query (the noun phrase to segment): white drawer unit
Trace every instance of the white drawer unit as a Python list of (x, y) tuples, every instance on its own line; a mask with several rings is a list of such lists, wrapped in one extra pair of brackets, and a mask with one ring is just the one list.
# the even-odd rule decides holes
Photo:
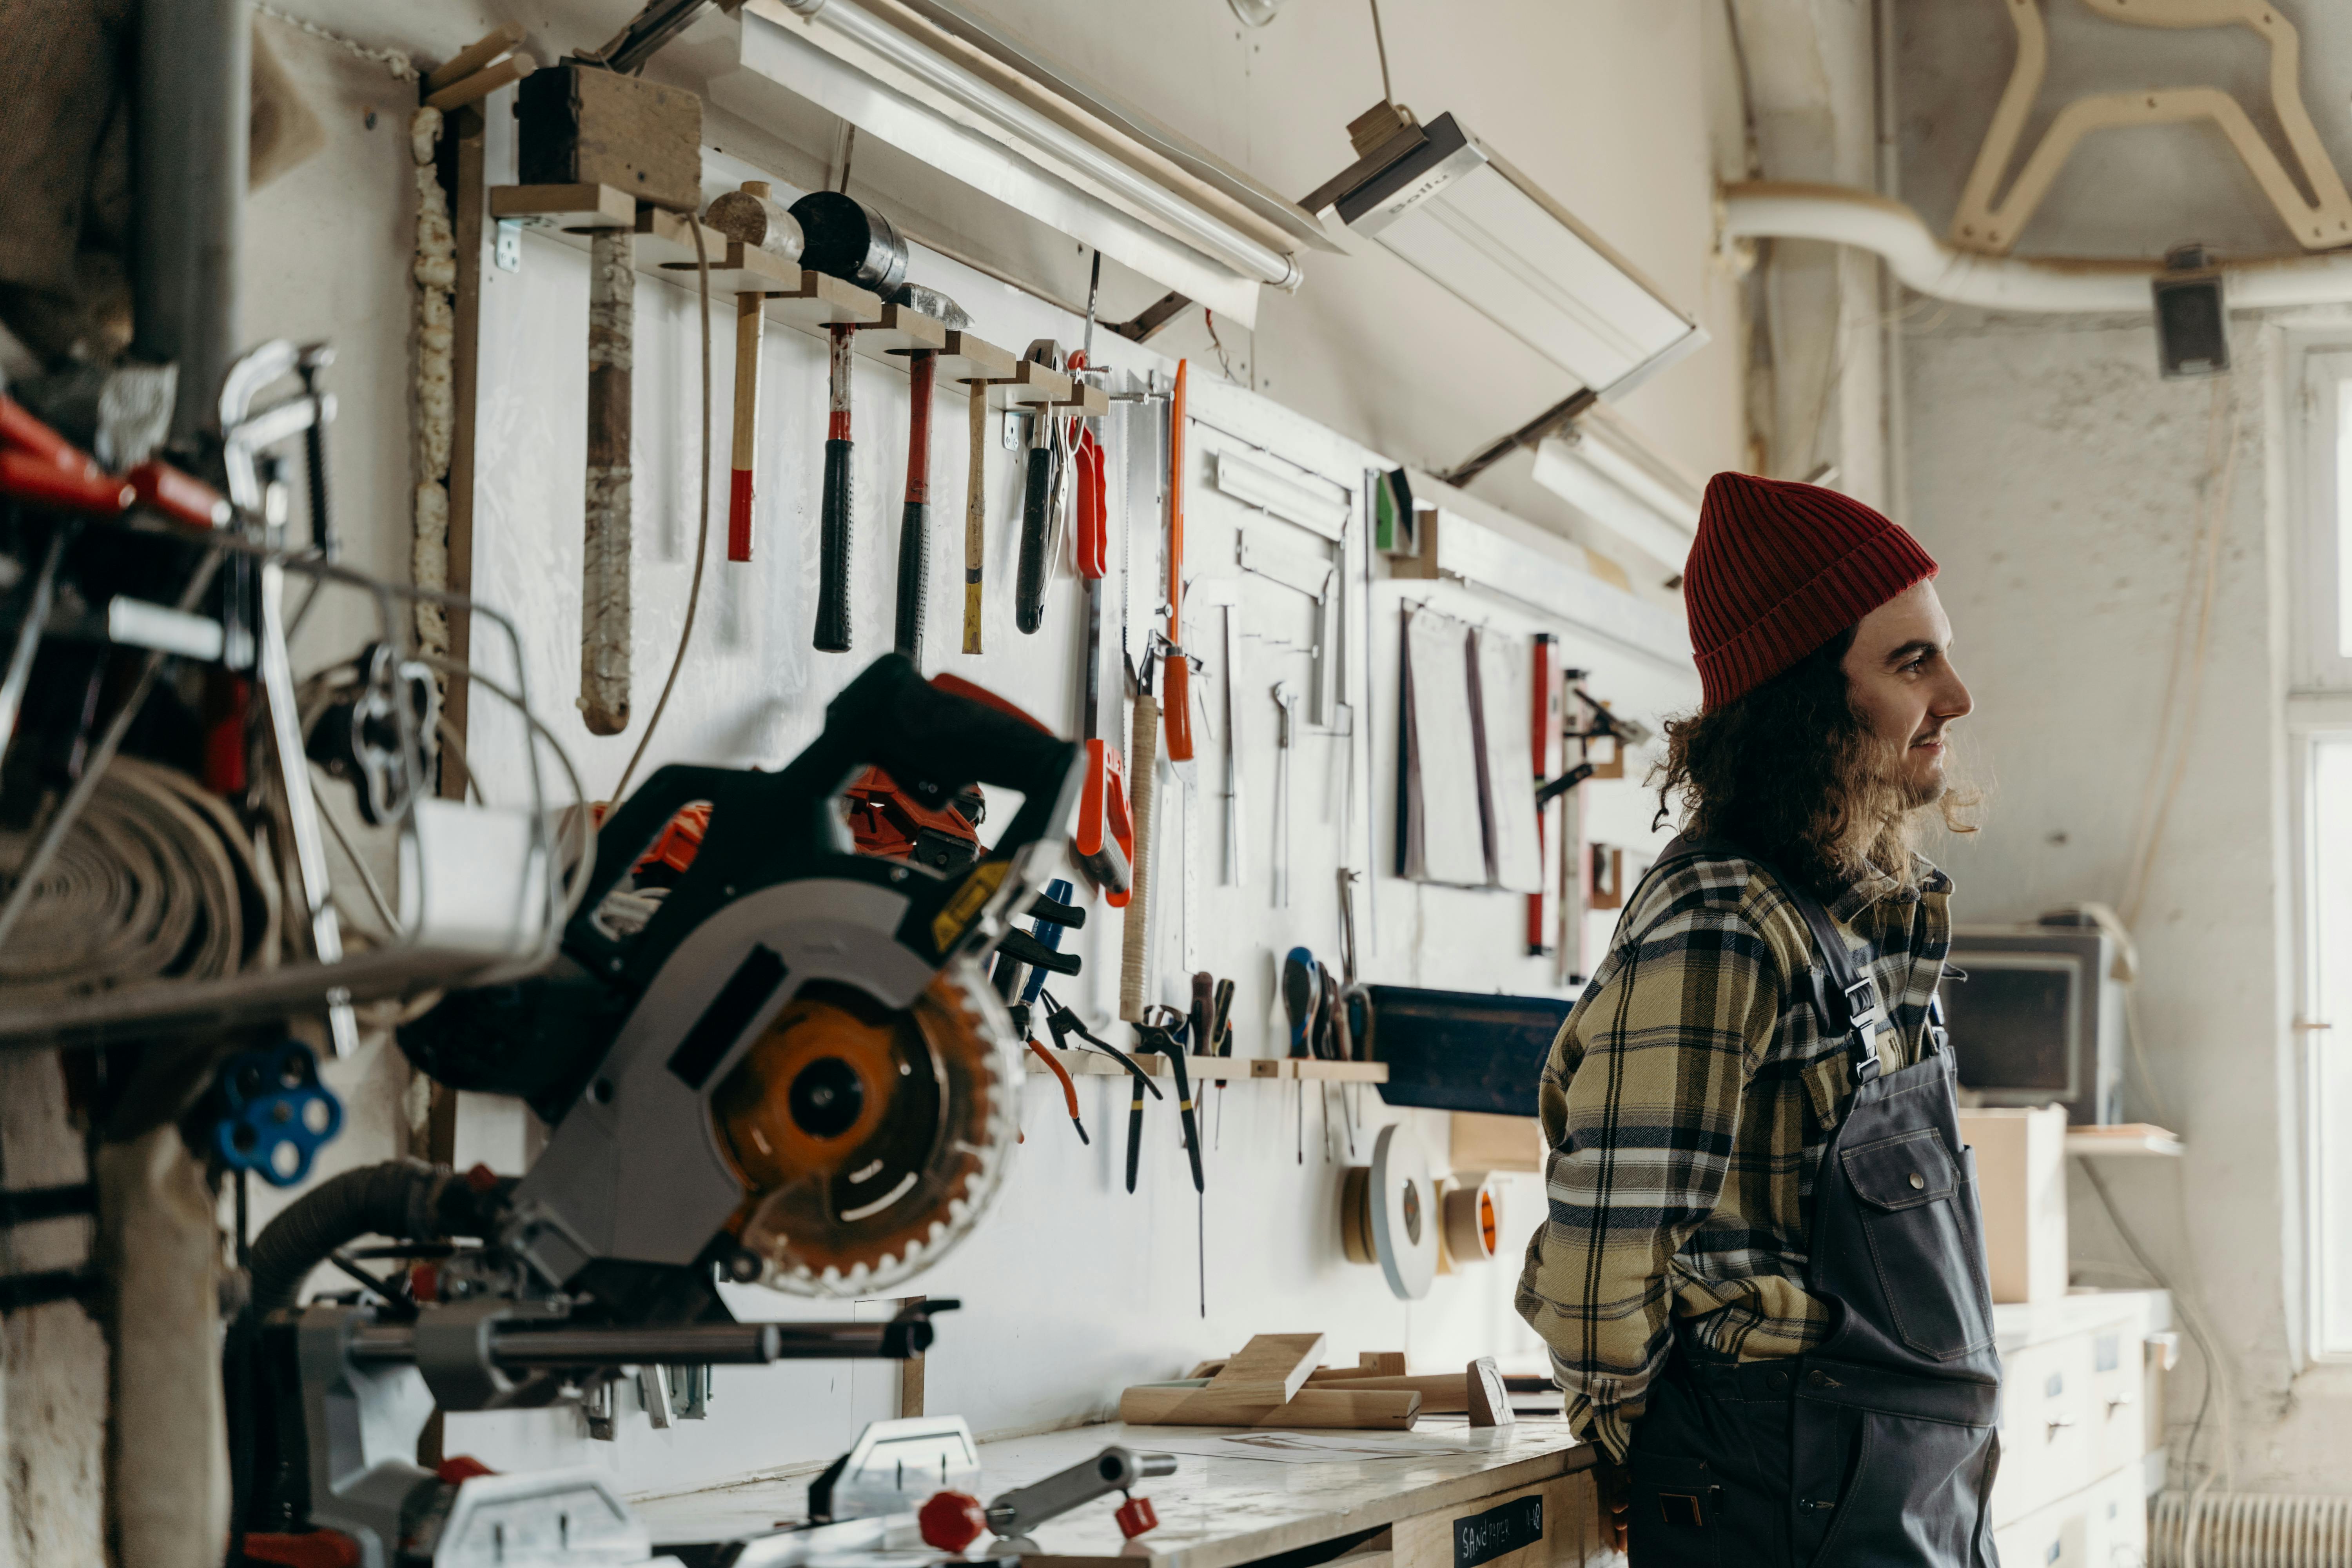
[(2094, 1401), (2091, 1335), (2076, 1331), (2003, 1356), (2001, 1465), (1995, 1489), (1994, 1516), (1997, 1526), (2087, 1485), (2098, 1473), (2104, 1412)]
[(1995, 1530), (1995, 1544), (2003, 1568), (2137, 1568), (2146, 1561), (2147, 1518), (2141, 1472), (2136, 1464)]
[(2001, 1463), (1992, 1499), (1992, 1520), (2005, 1568), (2033, 1568), (2060, 1563), (2119, 1568), (2137, 1563), (2145, 1540), (2147, 1457), (2161, 1441), (2161, 1356), (2149, 1354), (2150, 1342), (2169, 1327), (2169, 1299), (2154, 1291), (2078, 1291), (2049, 1303), (1995, 1307), (2003, 1369)]

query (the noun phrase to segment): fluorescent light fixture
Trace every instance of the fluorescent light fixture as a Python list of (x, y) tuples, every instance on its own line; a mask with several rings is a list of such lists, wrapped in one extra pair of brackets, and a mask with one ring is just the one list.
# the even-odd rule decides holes
[(761, 121), (764, 79), (960, 181), (1242, 322), (1253, 321), (1260, 287), (1297, 288), (1299, 253), (1331, 243), (1306, 212), (1031, 51), (949, 0), (753, 0), (741, 10), (740, 74), (712, 82), (713, 101)]
[(1695, 501), (1675, 491), (1630, 458), (1596, 440), (1554, 436), (1538, 445), (1531, 479), (1594, 521), (1674, 570), (1680, 571), (1696, 535), (1698, 508)]
[(1301, 203), (1309, 212), (1332, 214), (1354, 234), (1373, 238), (1599, 394), (1620, 395), (1706, 342), (1705, 332), (1623, 258), (1448, 115), (1423, 125), (1398, 106), (1381, 105), (1349, 127), (1360, 155), (1356, 164)]

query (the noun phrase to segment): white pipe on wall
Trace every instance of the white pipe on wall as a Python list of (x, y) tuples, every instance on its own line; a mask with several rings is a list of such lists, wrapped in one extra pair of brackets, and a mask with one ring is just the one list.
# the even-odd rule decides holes
[[(1725, 186), (1721, 194), (1722, 231), (1727, 237), (1797, 238), (1851, 246), (1879, 254), (1906, 286), (1921, 294), (1987, 310), (2053, 313), (2147, 312), (2152, 309), (2150, 282), (2162, 269), (2159, 264), (2128, 260), (1992, 257), (1959, 250), (1935, 236), (1909, 205), (1869, 192), (1844, 186), (1796, 183), (1752, 182)], [(2222, 261), (2227, 301), (2232, 309), (2284, 308), (2352, 302), (2352, 252)]]

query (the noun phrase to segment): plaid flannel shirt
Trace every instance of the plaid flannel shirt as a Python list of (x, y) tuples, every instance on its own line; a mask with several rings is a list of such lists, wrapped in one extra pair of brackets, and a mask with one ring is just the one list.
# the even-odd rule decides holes
[[(1622, 912), (1609, 952), (1556, 1038), (1540, 1080), (1538, 1111), (1547, 1146), (1548, 1217), (1530, 1242), (1515, 1304), (1547, 1343), (1571, 1424), (1621, 1461), (1675, 1335), (1670, 1312), (1698, 1343), (1739, 1361), (1794, 1356), (1820, 1342), (1831, 1325), (1830, 1307), (1804, 1290), (1812, 1194), (1822, 1155), (1854, 1087), (1843, 1038), (1826, 1037), (1811, 1005), (1812, 945), (1807, 925), (1770, 876), (1745, 858), (1685, 859), (1645, 879)], [(1918, 1059), (1949, 938), (1948, 878), (1921, 858), (1909, 887), (1881, 875), (1846, 890), (1828, 910), (1868, 963), (1889, 1026), (1877, 1043), (1887, 1071)]]

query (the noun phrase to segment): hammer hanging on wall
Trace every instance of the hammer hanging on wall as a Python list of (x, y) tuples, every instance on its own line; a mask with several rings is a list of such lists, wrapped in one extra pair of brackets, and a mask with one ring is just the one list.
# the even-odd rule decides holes
[(898, 565), (894, 649), (920, 665), (928, 565), (928, 544), (929, 416), (935, 384), (936, 352), (919, 349), (909, 355), (909, 445)]
[[(929, 575), (929, 418), (936, 380), (937, 350), (919, 348), (908, 351), (909, 375), (909, 447), (898, 565), (894, 649), (920, 665)], [(929, 288), (901, 286), (898, 305), (934, 318), (959, 331), (970, 327), (970, 319), (948, 296)]]
[[(830, 326), (829, 415), (820, 516), (820, 582), (814, 645), (821, 651), (846, 651), (850, 648), (849, 578), (852, 541), (851, 336), (856, 327), (838, 322)], [(908, 258), (904, 241), (882, 213), (844, 194), (822, 191), (804, 195), (789, 211), (803, 230), (803, 264), (892, 299), (905, 279)]]
[[(726, 555), (730, 562), (746, 563), (751, 560), (751, 518), (754, 492), (765, 294), (758, 290), (738, 294), (731, 473)], [(768, 182), (746, 181), (739, 191), (725, 193), (712, 201), (704, 217), (709, 226), (748, 248), (762, 250), (789, 261), (798, 260), (803, 248), (801, 227), (783, 206), (771, 199)]]
[[(628, 74), (675, 32), (637, 24), (595, 59), (572, 58), (523, 78), (516, 101), (518, 176), (524, 184), (607, 184), (629, 190), (639, 203), (690, 215), (700, 206), (701, 102), (694, 93)], [(605, 228), (592, 235), (590, 258), (582, 668), (579, 704), (587, 728), (598, 736), (620, 733), (629, 720), (631, 638), (631, 408), (635, 246), (631, 228)]]
[(851, 336), (856, 327), (836, 322), (829, 328), (828, 421), (820, 508), (820, 582), (814, 645), (821, 651), (845, 652), (851, 647), (848, 575), (852, 543), (852, 485)]

